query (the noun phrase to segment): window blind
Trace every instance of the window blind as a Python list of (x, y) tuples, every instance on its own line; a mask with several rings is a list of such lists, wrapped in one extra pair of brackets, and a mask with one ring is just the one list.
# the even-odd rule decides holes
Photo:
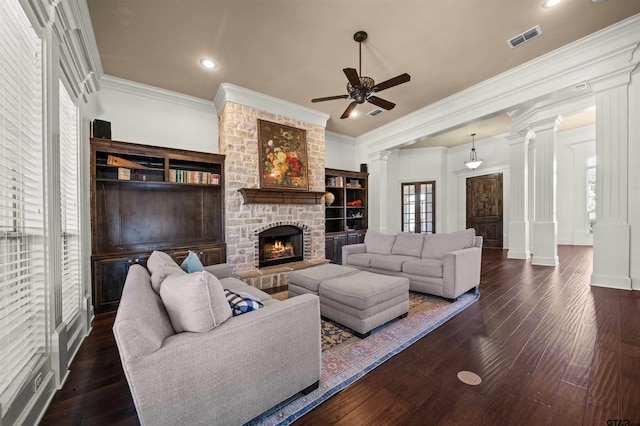
[(42, 157), (42, 70), (40, 41), (19, 4), (18, 0), (2, 0), (0, 4), (0, 414), (4, 413), (31, 374), (36, 364), (45, 356), (46, 342), (43, 197)]
[(61, 80), (59, 86), (60, 153), (60, 189), (62, 264), (62, 321), (68, 324), (79, 311), (80, 301), (80, 262), (79, 209), (78, 172), (79, 168), (78, 159), (78, 117), (77, 108)]

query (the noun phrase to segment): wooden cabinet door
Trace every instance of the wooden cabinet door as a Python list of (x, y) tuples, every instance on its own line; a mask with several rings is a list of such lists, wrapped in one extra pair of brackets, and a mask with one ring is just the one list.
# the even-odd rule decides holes
[(146, 267), (146, 262), (149, 256), (147, 252), (124, 257), (94, 258), (92, 267), (93, 271), (93, 301), (96, 314), (113, 311), (117, 309), (129, 268), (132, 264), (139, 263)]
[(325, 258), (336, 264), (341, 264), (342, 260), (342, 247), (347, 244), (347, 234), (340, 234), (338, 235), (327, 236), (325, 239)]
[(477, 235), (483, 236), (483, 247), (499, 248), (503, 248), (503, 178), (502, 173), (496, 173), (466, 179), (466, 228), (475, 228)]

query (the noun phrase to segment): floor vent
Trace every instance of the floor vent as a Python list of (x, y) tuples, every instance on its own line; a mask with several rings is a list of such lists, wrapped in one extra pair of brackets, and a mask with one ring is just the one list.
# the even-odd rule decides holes
[(368, 115), (373, 117), (383, 112), (385, 112), (381, 109), (377, 108), (367, 113)]
[(513, 38), (507, 41), (508, 45), (512, 48), (514, 48), (542, 34), (540, 26), (536, 24), (536, 26)]

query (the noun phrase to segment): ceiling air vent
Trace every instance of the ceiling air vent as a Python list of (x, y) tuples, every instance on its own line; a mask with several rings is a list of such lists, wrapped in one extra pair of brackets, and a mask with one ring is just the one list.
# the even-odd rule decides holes
[(381, 109), (377, 108), (367, 113), (368, 115), (373, 117), (383, 112), (385, 112)]
[(513, 38), (507, 41), (508, 45), (512, 48), (514, 48), (542, 34), (541, 30), (539, 25), (538, 25)]

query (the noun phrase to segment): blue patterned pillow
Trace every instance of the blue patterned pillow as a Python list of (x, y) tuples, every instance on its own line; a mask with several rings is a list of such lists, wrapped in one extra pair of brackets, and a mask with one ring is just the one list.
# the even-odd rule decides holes
[(181, 264), (181, 268), (187, 273), (200, 272), (204, 271), (204, 268), (197, 254), (190, 250), (189, 249), (188, 255)]
[(252, 311), (256, 310), (264, 306), (262, 302), (258, 299), (254, 297), (247, 293), (242, 292), (238, 293), (225, 289), (225, 295), (230, 306), (233, 314), (235, 316)]

